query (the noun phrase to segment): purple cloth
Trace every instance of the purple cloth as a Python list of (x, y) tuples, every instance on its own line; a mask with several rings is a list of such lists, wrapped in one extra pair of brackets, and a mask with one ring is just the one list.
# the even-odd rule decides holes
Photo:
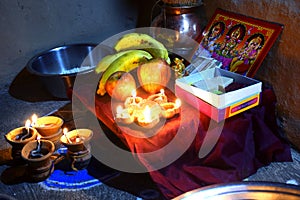
[[(226, 119), (220, 135), (212, 150), (204, 158), (199, 158), (199, 151), (202, 146), (211, 122), (210, 118), (204, 115), (196, 115), (200, 113), (189, 105), (185, 110), (183, 108), (180, 116), (170, 120), (164, 125), (158, 133), (148, 138), (139, 138), (132, 136), (135, 134), (141, 134), (146, 131), (134, 130), (129, 127), (125, 127), (121, 130), (115, 123), (111, 110), (111, 101), (108, 96), (100, 97), (96, 96), (95, 101), (96, 110), (94, 114), (125, 143), (132, 152), (144, 154), (142, 153), (152, 152), (162, 148), (167, 144), (174, 139), (178, 130), (184, 130), (184, 137), (178, 140), (187, 140), (192, 137), (192, 143), (188, 149), (179, 158), (169, 165), (161, 169), (152, 171), (150, 163), (153, 161), (138, 156), (139, 161), (148, 169), (153, 180), (167, 199), (173, 198), (191, 190), (204, 186), (212, 184), (240, 181), (256, 172), (260, 167), (265, 166), (273, 162), (283, 162), (292, 161), (290, 149), (289, 145), (278, 136), (275, 112), (276, 98), (272, 90), (266, 88), (262, 93), (262, 100), (260, 105), (244, 112)], [(90, 103), (88, 98), (90, 93), (83, 85), (81, 93), (76, 94), (81, 101), (92, 110), (94, 105)], [(153, 159), (157, 162), (163, 161), (170, 152), (165, 151)], [(194, 138), (193, 130), (197, 131)]]
[(201, 119), (201, 125), (198, 133), (192, 146), (188, 151), (172, 164), (160, 170), (156, 171), (150, 172), (151, 176), (167, 199), (173, 198), (186, 192), (204, 186), (212, 184), (240, 181), (256, 172), (260, 167), (265, 166), (273, 162), (281, 162), (292, 161), (290, 149), (289, 145), (283, 141), (277, 136), (277, 132), (273, 131), (276, 126), (274, 114), (275, 99), (273, 93), (268, 90), (263, 93), (261, 105), (243, 113), (232, 117), (226, 120), (223, 130), (217, 143), (209, 154), (202, 159), (198, 158), (198, 152), (203, 141), (203, 137), (206, 133), (207, 129), (206, 125), (209, 118)]

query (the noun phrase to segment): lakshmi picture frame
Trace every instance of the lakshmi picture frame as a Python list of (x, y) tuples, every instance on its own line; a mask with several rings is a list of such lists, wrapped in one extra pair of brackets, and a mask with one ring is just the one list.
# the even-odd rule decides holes
[(208, 23), (204, 30), (202, 35), (199, 40), (199, 46), (194, 55), (197, 57), (201, 56), (210, 57), (222, 62), (221, 68), (233, 72), (249, 77), (253, 77), (278, 37), (282, 31), (284, 27), (282, 24), (267, 21), (235, 13), (218, 8)]

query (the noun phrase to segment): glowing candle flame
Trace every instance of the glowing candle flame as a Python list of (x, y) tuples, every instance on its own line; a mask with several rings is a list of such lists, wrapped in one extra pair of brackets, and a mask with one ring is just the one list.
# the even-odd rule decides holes
[(32, 122), (28, 119), (27, 121), (26, 119), (25, 126), (27, 128), (29, 128), (31, 123)]
[(67, 135), (68, 131), (67, 127), (66, 129), (65, 127), (63, 130), (63, 133), (66, 138), (68, 143), (72, 143), (72, 142)]
[(160, 94), (163, 95), (164, 95), (164, 89), (160, 89)]
[(137, 94), (136, 95), (136, 90), (133, 90), (131, 93), (132, 97), (135, 98), (136, 98)]
[(40, 141), (41, 137), (39, 134), (37, 137), (37, 151), (40, 152), (41, 145)]
[(181, 100), (180, 99), (176, 99), (175, 101), (175, 105), (177, 108), (181, 106)]
[(116, 110), (117, 114), (121, 114), (123, 110), (122, 106), (120, 105), (118, 106), (117, 106)]
[(37, 122), (37, 118), (38, 118), (36, 114), (33, 114), (31, 118), (31, 122), (32, 120), (31, 125), (31, 126), (35, 126), (36, 122)]
[(151, 122), (151, 110), (148, 105), (145, 107), (144, 113), (143, 111), (145, 123), (146, 122), (148, 123)]
[(26, 120), (25, 125), (26, 131), (27, 129), (27, 134), (31, 132), (30, 131), (29, 129), (31, 124), (31, 122), (28, 118), (28, 120)]
[(75, 142), (77, 143), (81, 142), (81, 138), (79, 134), (79, 132), (80, 131), (76, 130), (76, 137)]

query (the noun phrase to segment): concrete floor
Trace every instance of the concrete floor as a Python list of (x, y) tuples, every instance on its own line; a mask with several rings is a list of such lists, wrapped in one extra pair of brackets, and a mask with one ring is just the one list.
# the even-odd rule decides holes
[[(23, 126), (26, 120), (35, 112), (38, 116), (46, 115), (58, 109), (70, 101), (53, 101), (29, 102), (17, 99), (11, 96), (8, 91), (11, 83), (18, 72), (14, 75), (12, 74), (5, 79), (1, 79), (0, 98), (1, 106), (0, 125), (1, 135), (0, 140), (1, 144), (4, 144), (1, 148), (2, 149), (8, 148), (4, 145), (8, 145), (4, 138), (5, 134), (16, 127)], [(51, 191), (41, 188), (38, 183), (20, 183), (12, 185), (7, 185), (0, 181), (0, 194), (5, 194), (17, 199), (21, 199), (27, 196), (30, 199), (40, 199), (41, 195), (46, 199), (78, 199), (82, 200), (89, 199), (118, 199), (120, 200), (137, 199), (137, 197), (129, 193), (109, 186), (104, 184), (99, 185), (87, 190), (69, 191)], [(300, 156), (298, 152), (292, 149), (293, 162), (281, 163), (272, 163), (268, 166), (259, 169), (257, 173), (247, 178), (246, 180), (253, 181), (268, 181), (295, 184), (300, 184)], [(0, 174), (5, 170), (6, 165), (0, 165)]]
[[(33, 113), (35, 113), (39, 116), (47, 115), (69, 102), (70, 101), (55, 101), (33, 102), (29, 102), (17, 99), (11, 96), (8, 91), (10, 85), (17, 73), (6, 77), (6, 79), (1, 79), (0, 98), (1, 111), (0, 120), (1, 137), (0, 138), (1, 150), (9, 148), (9, 144), (5, 140), (4, 135), (13, 129), (24, 125), (26, 119), (30, 118)], [(1, 180), (0, 185), (0, 194), (8, 195), (17, 199), (67, 199), (78, 199), (82, 200), (99, 199), (121, 199), (119, 200), (137, 199), (134, 195), (128, 193), (103, 184), (94, 187), (88, 190), (76, 191), (50, 191), (41, 187), (38, 183), (20, 183), (11, 185), (5, 184)], [(0, 162), (0, 175), (8, 166)], [(6, 152), (1, 151), (0, 156), (1, 158)]]

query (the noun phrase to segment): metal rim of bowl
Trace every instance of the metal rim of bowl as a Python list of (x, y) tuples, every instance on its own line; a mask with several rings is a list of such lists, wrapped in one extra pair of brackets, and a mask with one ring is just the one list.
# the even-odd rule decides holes
[[(79, 43), (77, 44), (72, 44), (57, 46), (41, 52), (34, 56), (27, 62), (26, 67), (29, 72), (35, 75), (42, 76), (50, 76), (48, 77), (55, 76), (62, 76), (60, 77), (69, 76), (75, 76), (79, 73), (62, 74), (50, 74), (42, 73), (37, 71), (32, 68), (32, 64), (40, 57), (50, 53), (50, 52), (54, 52), (62, 49), (66, 49), (71, 47), (82, 46), (90, 46), (93, 50), (97, 45), (98, 44), (90, 43)], [(89, 69), (87, 70), (81, 71), (80, 74), (88, 73), (89, 72), (93, 70), (94, 69)]]
[(230, 183), (218, 184), (207, 186), (187, 192), (179, 196), (174, 198), (173, 200), (181, 200), (204, 199), (233, 199), (240, 200), (241, 195), (244, 197), (241, 199), (257, 199), (252, 197), (256, 194), (268, 194), (273, 195), (274, 198), (283, 195), (286, 197), (291, 197), (294, 199), (300, 199), (300, 188), (298, 185), (286, 184), (277, 182), (259, 181), (247, 181), (243, 182), (236, 182)]

